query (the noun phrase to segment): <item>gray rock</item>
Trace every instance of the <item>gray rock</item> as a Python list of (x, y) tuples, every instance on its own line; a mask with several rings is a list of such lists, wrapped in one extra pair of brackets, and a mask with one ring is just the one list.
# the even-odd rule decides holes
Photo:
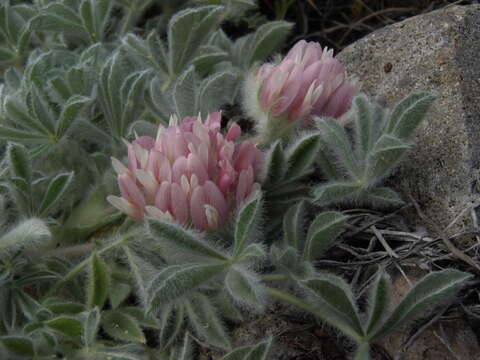
[[(362, 90), (371, 96), (377, 96), (391, 106), (413, 91), (432, 91), (438, 96), (433, 109), (417, 132), (416, 147), (399, 171), (393, 178), (394, 185), (408, 202), (408, 192), (422, 207), (426, 215), (443, 229), (477, 198), (475, 187), (480, 161), (480, 5), (452, 6), (426, 14), (417, 16), (381, 29), (345, 48), (337, 57), (345, 64), (349, 74), (356, 76), (362, 83)], [(449, 229), (449, 234), (468, 230), (471, 224), (469, 211)]]

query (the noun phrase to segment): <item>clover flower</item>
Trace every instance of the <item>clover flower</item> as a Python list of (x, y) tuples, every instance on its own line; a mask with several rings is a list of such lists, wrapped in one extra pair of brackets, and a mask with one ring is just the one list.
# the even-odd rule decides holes
[(312, 116), (321, 116), (339, 118), (350, 109), (352, 99), (358, 91), (358, 86), (355, 81), (349, 82), (344, 66), (333, 56), (333, 50), (322, 49), (318, 43), (300, 40), (278, 64), (268, 63), (262, 65), (257, 72), (252, 74), (247, 80), (245, 88), (245, 107), (252, 117), (257, 120), (260, 133), (270, 140), (274, 137), (281, 137), (294, 125), (299, 124), (303, 125), (308, 124)]
[(112, 157), (112, 164), (117, 173), (121, 197), (109, 196), (108, 201), (117, 208), (138, 221), (142, 221), (145, 215), (186, 225), (192, 224), (200, 230), (211, 231), (218, 229), (241, 204), (254, 194), (259, 187), (257, 182), (262, 160), (262, 154), (251, 141), (234, 142), (241, 134), (241, 129), (236, 123), (232, 123), (225, 136), (220, 132), (221, 112), (215, 112), (208, 115), (204, 123), (199, 117), (187, 117), (180, 124), (164, 128), (159, 128), (156, 139), (147, 136), (143, 136), (128, 144), (128, 168), (116, 159)]

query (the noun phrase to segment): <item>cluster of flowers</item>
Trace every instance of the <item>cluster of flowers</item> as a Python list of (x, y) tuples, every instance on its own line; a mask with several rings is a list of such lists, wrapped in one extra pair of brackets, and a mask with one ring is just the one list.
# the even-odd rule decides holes
[(118, 174), (118, 183), (122, 197), (108, 196), (109, 203), (140, 222), (145, 215), (186, 225), (191, 223), (200, 230), (213, 231), (224, 223), (233, 209), (237, 208), (259, 188), (258, 177), (262, 159), (262, 152), (250, 141), (234, 142), (241, 134), (240, 127), (235, 123), (231, 124), (225, 136), (220, 132), (221, 122), (221, 112), (210, 113), (204, 122), (198, 117), (187, 117), (178, 125), (159, 129), (156, 139), (146, 136), (140, 137), (128, 145), (128, 168), (116, 159), (112, 159), (114, 168)]
[[(109, 196), (108, 200), (115, 207), (137, 220), (142, 221), (145, 215), (186, 225), (192, 225), (201, 230), (210, 231), (218, 229), (241, 204), (254, 194), (259, 187), (259, 176), (261, 172), (262, 152), (250, 141), (235, 142), (242, 133), (237, 123), (232, 123), (224, 136), (221, 131), (221, 113), (210, 113), (204, 122), (198, 117), (187, 117), (179, 124), (159, 129), (156, 139), (147, 136), (141, 137), (128, 144), (128, 168), (116, 159), (111, 160), (117, 173), (121, 197)], [(269, 128), (281, 129), (279, 133), (293, 124), (305, 126), (313, 115), (339, 118), (349, 110), (353, 96), (358, 90), (355, 82), (348, 82), (345, 70), (341, 63), (332, 56), (332, 51), (323, 50), (318, 43), (301, 41), (294, 46), (279, 64), (269, 63), (262, 65), (246, 84), (246, 109), (257, 122), (257, 128), (260, 133)], [(267, 134), (266, 139), (273, 140), (271, 134)], [(263, 115), (257, 116), (259, 110)]]

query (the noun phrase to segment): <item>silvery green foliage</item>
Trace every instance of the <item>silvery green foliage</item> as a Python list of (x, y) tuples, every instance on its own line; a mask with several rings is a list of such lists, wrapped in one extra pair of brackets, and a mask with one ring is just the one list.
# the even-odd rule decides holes
[(10, 5), (9, 1), (5, 1), (0, 7), (0, 66), (15, 64), (20, 64), (28, 53), (30, 41), (32, 33), (30, 27), (30, 20), (35, 16), (35, 9), (25, 4), (14, 5)]
[(351, 140), (346, 130), (334, 119), (317, 119), (316, 124), (321, 134), (321, 150), (318, 157), (318, 161), (322, 173), (328, 180), (325, 184), (321, 184), (315, 189), (313, 194), (315, 202), (320, 205), (325, 205), (348, 202), (358, 204), (367, 204), (381, 207), (396, 206), (401, 205), (402, 201), (396, 192), (389, 188), (378, 186), (393, 171), (411, 147), (411, 140), (415, 131), (436, 97), (428, 93), (414, 93), (404, 99), (391, 111), (370, 103), (368, 99), (362, 95), (355, 98), (353, 102), (354, 123), (352, 129), (353, 135)]
[[(145, 302), (146, 310), (157, 314), (162, 325), (160, 335), (161, 348), (166, 348), (175, 342), (185, 327), (202, 340), (219, 348), (230, 349), (231, 343), (222, 318), (226, 315), (221, 313), (231, 309), (233, 305), (260, 312), (265, 306), (266, 292), (258, 274), (255, 270), (257, 264), (261, 263), (266, 254), (258, 238), (259, 232), (259, 220), (261, 216), (261, 197), (257, 196), (246, 204), (240, 211), (234, 226), (233, 242), (230, 248), (220, 246), (205, 236), (170, 223), (152, 219), (147, 222), (151, 237), (161, 246), (163, 257), (168, 260), (167, 264), (151, 278), (146, 281), (139, 276), (137, 285), (145, 294)], [(131, 270), (135, 272), (136, 268), (143, 266), (138, 258), (132, 258)], [(230, 296), (222, 301), (211, 294), (217, 294), (221, 297)], [(210, 326), (203, 326), (207, 321)]]
[(369, 302), (369, 306), (365, 314), (361, 314), (356, 304), (355, 295), (343, 279), (335, 275), (327, 274), (318, 274), (297, 283), (305, 293), (308, 304), (303, 307), (339, 329), (358, 344), (357, 353), (355, 359), (369, 360), (369, 346), (373, 343), (414, 318), (452, 297), (471, 275), (454, 269), (445, 270), (431, 273), (416, 283), (402, 299), (398, 305), (392, 309), (390, 303), (391, 293), (391, 285), (389, 277), (383, 271), (379, 272), (372, 287)]

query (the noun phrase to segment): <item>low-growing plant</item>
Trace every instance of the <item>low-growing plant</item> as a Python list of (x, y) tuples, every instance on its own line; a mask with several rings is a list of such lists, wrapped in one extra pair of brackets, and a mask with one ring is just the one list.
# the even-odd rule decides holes
[[(262, 313), (275, 301), (283, 301), (331, 325), (358, 345), (357, 359), (368, 359), (371, 344), (436, 304), (452, 297), (470, 275), (457, 270), (434, 272), (418, 282), (393, 310), (389, 308), (390, 283), (386, 270), (378, 271), (365, 312), (356, 305), (364, 300), (340, 274), (328, 273), (316, 263), (340, 242), (351, 218), (332, 206), (345, 203), (396, 206), (401, 203), (399, 195), (380, 185), (411, 147), (411, 138), (434, 98), (426, 93), (411, 94), (391, 111), (372, 104), (358, 90), (334, 55), (316, 43), (299, 42), (282, 60), (260, 65), (281, 48), (293, 25), (284, 21), (260, 21), (251, 32), (231, 40), (222, 24), (235, 24), (237, 14), (257, 11), (255, 1), (239, 0), (161, 2), (118, 0), (39, 0), (31, 1), (7, 1), (0, 5), (0, 147), (3, 158), (0, 164), (0, 284), (0, 357), (7, 359), (50, 359), (54, 356), (70, 359), (195, 359), (199, 347), (218, 350), (225, 360), (265, 360), (277, 340), (271, 336), (255, 344), (238, 344), (229, 331), (244, 322), (244, 312)], [(240, 110), (243, 103), (250, 119)]]

